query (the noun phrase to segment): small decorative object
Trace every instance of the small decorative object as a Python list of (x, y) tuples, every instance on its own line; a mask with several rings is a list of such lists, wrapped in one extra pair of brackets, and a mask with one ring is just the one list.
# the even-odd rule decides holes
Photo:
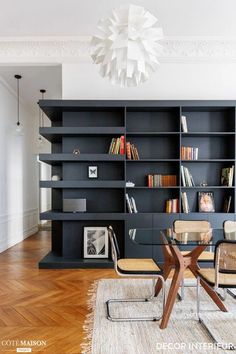
[(215, 210), (214, 197), (213, 192), (198, 192), (198, 198), (199, 212), (215, 212)]
[(206, 181), (204, 181), (200, 183), (200, 186), (205, 187), (208, 185)]
[(91, 42), (92, 56), (94, 63), (100, 65), (100, 73), (102, 77), (108, 77), (112, 84), (117, 84), (121, 86), (136, 86), (148, 80), (152, 72), (156, 71), (159, 64), (158, 57), (163, 47), (157, 42), (163, 38), (163, 33), (161, 28), (156, 25), (158, 21), (156, 17), (142, 7), (134, 5), (124, 5), (113, 10), (110, 18), (100, 20), (97, 28), (101, 33), (93, 37)]
[(57, 181), (61, 180), (61, 177), (58, 175), (53, 175), (51, 178), (52, 181)]
[(98, 178), (98, 167), (96, 166), (88, 166), (88, 178)]
[(136, 184), (130, 181), (129, 181), (127, 182), (126, 183), (126, 187), (134, 187), (135, 185)]
[(73, 154), (78, 155), (80, 154), (80, 150), (78, 149), (74, 149), (73, 152)]
[(95, 226), (97, 227), (84, 227), (84, 258), (108, 258), (108, 250), (109, 246), (108, 237), (108, 232), (107, 227), (99, 227)]

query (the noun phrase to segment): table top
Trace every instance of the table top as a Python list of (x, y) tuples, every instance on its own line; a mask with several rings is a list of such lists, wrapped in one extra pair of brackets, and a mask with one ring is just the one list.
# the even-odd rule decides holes
[(142, 245), (162, 245), (167, 243), (172, 244), (190, 246), (206, 245), (210, 245), (214, 246), (219, 240), (223, 240), (226, 236), (227, 239), (236, 240), (236, 233), (232, 233), (224, 235), (224, 229), (211, 229), (206, 232), (194, 232), (174, 233), (171, 228), (167, 229), (163, 229), (149, 228), (150, 229), (142, 228), (138, 228), (129, 230), (129, 235), (132, 241), (137, 244)]

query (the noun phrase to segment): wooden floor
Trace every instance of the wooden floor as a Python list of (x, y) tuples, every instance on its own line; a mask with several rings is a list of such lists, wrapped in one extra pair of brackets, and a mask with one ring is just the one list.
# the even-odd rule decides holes
[(16, 353), (16, 347), (25, 347), (12, 341), (28, 340), (47, 341), (46, 346), (34, 346), (32, 353), (69, 354), (76, 354), (81, 353), (80, 348), (80, 344), (83, 338), (83, 333), (82, 328), (85, 317), (88, 312), (86, 303), (87, 299), (87, 292), (93, 281), (102, 278), (110, 278), (115, 276), (114, 270), (38, 270), (38, 261), (50, 250), (50, 233), (46, 231), (42, 231), (37, 234), (27, 239), (23, 242), (13, 247), (0, 255), (0, 349), (0, 353)]
[(27, 340), (46, 341), (46, 346), (34, 346), (32, 353), (69, 354), (80, 354), (80, 344), (83, 339), (83, 333), (82, 326), (88, 312), (87, 305), (87, 292), (92, 283), (96, 280), (103, 278), (110, 278), (115, 277), (114, 270), (38, 270), (38, 262), (50, 249), (50, 232), (46, 231), (42, 231), (37, 234), (27, 239), (23, 242), (11, 248), (0, 255), (0, 349), (0, 353), (16, 353), (16, 347), (24, 347), (24, 345), (19, 345), (15, 341)]

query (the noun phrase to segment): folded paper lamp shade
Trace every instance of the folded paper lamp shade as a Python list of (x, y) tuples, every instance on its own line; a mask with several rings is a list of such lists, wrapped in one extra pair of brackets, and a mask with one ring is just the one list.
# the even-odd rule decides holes
[(91, 44), (91, 55), (94, 63), (100, 65), (100, 74), (104, 77), (108, 77), (112, 84), (117, 84), (121, 86), (137, 86), (149, 79), (151, 73), (155, 71), (159, 65), (158, 56), (162, 50), (162, 46), (157, 42), (164, 37), (162, 29), (157, 26), (157, 18), (147, 11), (142, 7), (134, 5), (125, 5), (113, 10), (110, 18), (100, 20), (98, 26), (99, 34), (92, 37)]

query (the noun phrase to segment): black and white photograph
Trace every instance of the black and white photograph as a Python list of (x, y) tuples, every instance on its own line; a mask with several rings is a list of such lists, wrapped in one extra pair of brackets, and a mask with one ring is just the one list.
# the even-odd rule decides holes
[(88, 178), (98, 178), (98, 167), (96, 166), (88, 166)]
[(108, 232), (106, 227), (84, 227), (84, 258), (108, 258)]

